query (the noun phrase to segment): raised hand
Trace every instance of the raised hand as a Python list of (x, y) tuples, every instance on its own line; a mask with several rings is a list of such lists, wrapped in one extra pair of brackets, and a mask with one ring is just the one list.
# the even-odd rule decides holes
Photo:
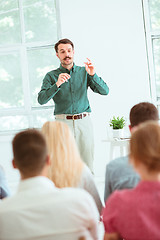
[(94, 67), (90, 59), (87, 58), (87, 62), (84, 62), (85, 66), (85, 68), (87, 72), (89, 75), (93, 76), (95, 73)]
[(61, 86), (64, 82), (68, 82), (68, 80), (71, 76), (69, 74), (65, 73), (61, 73), (60, 75), (59, 73), (58, 81), (56, 83), (57, 87)]

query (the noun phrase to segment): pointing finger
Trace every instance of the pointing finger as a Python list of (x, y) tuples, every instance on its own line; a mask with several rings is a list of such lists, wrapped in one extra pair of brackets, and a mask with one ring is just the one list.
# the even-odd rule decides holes
[(88, 58), (86, 59), (90, 62), (92, 61)]

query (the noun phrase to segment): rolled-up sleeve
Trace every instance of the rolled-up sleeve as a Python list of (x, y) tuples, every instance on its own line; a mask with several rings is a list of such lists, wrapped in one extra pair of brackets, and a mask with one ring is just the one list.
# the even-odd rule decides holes
[(38, 100), (39, 104), (44, 105), (42, 104), (46, 104), (50, 99), (52, 99), (55, 95), (60, 89), (61, 88), (58, 88), (56, 84), (56, 80), (54, 80), (52, 76), (52, 79), (51, 76), (48, 74), (47, 73), (44, 79), (43, 78), (43, 82), (40, 92), (38, 94)]
[(108, 86), (103, 80), (100, 76), (99, 78), (98, 76), (96, 73), (92, 76), (88, 75), (87, 79), (88, 81), (88, 87), (89, 85), (93, 92), (94, 92), (98, 93), (102, 95), (108, 95), (109, 91), (109, 87)]

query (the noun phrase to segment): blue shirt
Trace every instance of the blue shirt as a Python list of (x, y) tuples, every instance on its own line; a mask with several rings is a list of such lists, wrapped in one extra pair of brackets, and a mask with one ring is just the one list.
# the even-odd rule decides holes
[(10, 193), (7, 183), (4, 172), (2, 167), (0, 165), (0, 199), (2, 199), (8, 196), (9, 194), (10, 196)]
[[(76, 114), (84, 112), (91, 112), (91, 110), (87, 94), (88, 87), (90, 87), (94, 92), (102, 95), (106, 95), (109, 93), (109, 89), (106, 83), (99, 77), (95, 73), (92, 77), (86, 72), (85, 67), (82, 67), (74, 65), (70, 71), (61, 65), (58, 69), (48, 72), (45, 77), (42, 85), (41, 90), (38, 95), (38, 102), (41, 104), (45, 104), (51, 99), (53, 99), (55, 106), (54, 114)], [(67, 73), (72, 77), (68, 81), (64, 83), (58, 88), (56, 84), (60, 73)]]
[(128, 189), (132, 189), (134, 187), (139, 183), (140, 179), (140, 177), (135, 171), (129, 162), (128, 156), (124, 157), (120, 157), (113, 160), (109, 163), (108, 163), (106, 167), (105, 180), (104, 200), (105, 202), (111, 194), (116, 190)]

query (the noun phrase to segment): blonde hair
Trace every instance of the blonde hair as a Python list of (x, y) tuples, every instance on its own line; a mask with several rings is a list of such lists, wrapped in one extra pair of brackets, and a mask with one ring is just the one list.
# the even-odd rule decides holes
[(57, 187), (61, 188), (64, 187), (76, 187), (78, 183), (80, 180), (81, 175), (84, 164), (81, 159), (76, 143), (74, 137), (67, 124), (63, 123), (64, 122), (53, 121), (49, 121), (44, 124), (42, 128), (42, 132), (44, 135), (46, 139), (49, 153), (51, 161), (51, 165), (49, 169), (48, 175), (49, 179), (51, 179)]
[(147, 121), (146, 123), (142, 123), (132, 135), (131, 137), (130, 146), (130, 155), (134, 160), (135, 164), (139, 162), (143, 163), (149, 171), (155, 172), (159, 172), (160, 170), (160, 126), (154, 121)]

